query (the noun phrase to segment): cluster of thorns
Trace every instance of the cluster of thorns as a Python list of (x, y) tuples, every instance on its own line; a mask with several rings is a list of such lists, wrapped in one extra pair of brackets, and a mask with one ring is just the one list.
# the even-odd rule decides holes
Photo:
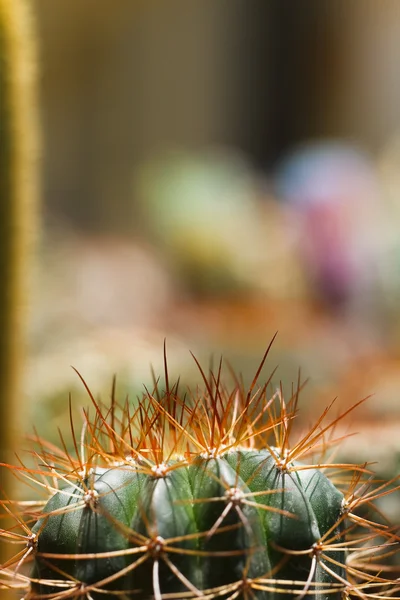
[[(154, 386), (136, 403), (117, 403), (114, 380), (110, 404), (106, 406), (95, 399), (79, 373), (91, 401), (91, 408), (83, 411), (83, 426), (79, 437), (75, 433), (70, 400), (71, 443), (69, 447), (60, 430), (60, 448), (34, 434), (34, 447), (26, 458), (18, 457), (18, 465), (6, 465), (17, 479), (42, 492), (42, 499), (21, 502), (5, 498), (2, 502), (4, 527), (0, 531), (1, 540), (20, 547), (14, 556), (5, 561), (1, 568), (0, 589), (24, 593), (27, 600), (51, 599), (58, 600), (76, 599), (93, 600), (93, 594), (104, 594), (107, 586), (148, 560), (152, 561), (154, 600), (200, 598), (207, 600), (218, 598), (228, 600), (257, 598), (260, 592), (291, 594), (296, 600), (323, 593), (346, 597), (386, 599), (398, 595), (400, 584), (396, 571), (395, 558), (400, 546), (398, 534), (375, 504), (377, 500), (399, 488), (395, 479), (389, 482), (376, 481), (367, 464), (357, 465), (334, 462), (335, 453), (344, 436), (335, 437), (338, 423), (363, 400), (336, 418), (329, 419), (332, 403), (306, 432), (292, 441), (301, 387), (300, 376), (289, 400), (284, 401), (282, 387), (270, 393), (273, 373), (262, 387), (256, 386), (269, 351), (269, 346), (249, 388), (231, 371), (234, 382), (233, 390), (229, 392), (221, 382), (222, 361), (217, 370), (206, 374), (196, 360), (206, 389), (181, 396), (178, 382), (170, 386), (165, 350), (164, 391), (154, 377)], [(52, 581), (35, 581), (58, 588), (57, 594), (36, 594), (31, 588), (30, 564), (39, 553), (44, 560), (56, 557), (37, 550), (38, 533), (32, 530), (49, 498), (67, 486), (73, 486), (75, 502), (64, 507), (64, 511), (89, 509), (101, 512), (98, 494), (91, 484), (97, 467), (132, 467), (153, 477), (166, 477), (171, 470), (190, 465), (196, 457), (216, 458), (235, 449), (268, 449), (276, 461), (276, 466), (290, 477), (298, 470), (317, 468), (329, 473), (330, 480), (345, 494), (340, 520), (345, 523), (345, 536), (337, 537), (337, 522), (312, 548), (302, 551), (285, 550), (288, 555), (305, 554), (311, 558), (310, 572), (305, 582), (280, 579), (276, 570), (252, 579), (244, 572), (240, 581), (211, 589), (199, 590), (175, 567), (173, 555), (188, 550), (176, 548), (183, 538), (163, 539), (152, 524), (148, 523), (148, 536), (127, 532), (132, 542), (130, 549), (89, 554), (62, 555), (64, 559), (83, 560), (117, 556), (122, 552), (133, 559), (125, 569), (94, 584), (84, 584), (61, 572)], [(245, 527), (249, 527), (242, 509), (245, 504), (256, 505), (254, 495), (221, 481), (226, 490), (222, 498), (210, 499), (225, 504), (220, 517), (211, 530), (196, 535), (209, 537), (224, 525), (224, 520), (230, 511), (236, 511)], [(160, 563), (166, 564), (188, 591), (178, 594), (162, 594), (159, 578)], [(338, 575), (331, 553), (346, 553), (345, 577)], [(335, 579), (335, 583), (313, 582), (318, 563)], [(127, 592), (115, 592), (117, 598), (127, 598)], [(257, 507), (269, 511), (268, 506)]]

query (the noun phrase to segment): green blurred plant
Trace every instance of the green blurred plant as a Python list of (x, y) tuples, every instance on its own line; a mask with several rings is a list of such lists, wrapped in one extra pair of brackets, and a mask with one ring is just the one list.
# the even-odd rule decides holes
[(264, 229), (255, 197), (253, 175), (243, 160), (224, 152), (211, 152), (207, 154), (172, 153), (162, 159), (150, 161), (139, 169), (136, 194), (141, 208), (143, 225), (150, 233), (151, 239), (160, 245), (164, 257), (168, 258), (176, 273), (188, 290), (195, 295), (222, 295), (233, 291), (237, 293), (256, 286), (255, 280), (260, 278), (259, 270), (260, 258), (265, 251)]

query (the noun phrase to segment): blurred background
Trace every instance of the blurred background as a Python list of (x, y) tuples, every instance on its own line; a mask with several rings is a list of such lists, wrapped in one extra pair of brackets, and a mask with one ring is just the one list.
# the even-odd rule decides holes
[(355, 429), (365, 434), (348, 440), (352, 461), (362, 460), (364, 444), (376, 441), (374, 460), (383, 459), (389, 471), (400, 454), (400, 183), (400, 8), (398, 0), (373, 1), (277, 0), (234, 0), (106, 1), (30, 0), (37, 47), (37, 83), (41, 138), (39, 230), (27, 304), (29, 308), (28, 349), (22, 380), (29, 420), (39, 424), (40, 433), (57, 439), (57, 426), (67, 411), (68, 392), (72, 392), (75, 407), (88, 401), (71, 364), (80, 371), (95, 394), (107, 395), (116, 372), (120, 393), (137, 393), (151, 378), (150, 363), (157, 374), (163, 366), (163, 342), (166, 337), (170, 371), (192, 386), (200, 379), (189, 350), (206, 366), (212, 353), (217, 361), (221, 354), (249, 382), (274, 333), (278, 331), (264, 375), (279, 365), (274, 383), (290, 391), (299, 371), (310, 380), (303, 394), (302, 415), (306, 421), (336, 396), (338, 412), (367, 395), (374, 395), (355, 416)]

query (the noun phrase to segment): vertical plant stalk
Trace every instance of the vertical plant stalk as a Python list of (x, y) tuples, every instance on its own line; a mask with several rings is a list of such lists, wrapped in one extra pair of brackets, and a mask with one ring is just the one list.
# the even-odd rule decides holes
[[(0, 408), (0, 460), (7, 460), (18, 444), (19, 433), (26, 428), (21, 421), (26, 413), (22, 405), (23, 400), (22, 371), (25, 348), (25, 334), (27, 327), (27, 310), (29, 299), (29, 266), (32, 253), (32, 244), (37, 226), (37, 209), (39, 189), (39, 126), (36, 81), (36, 49), (34, 27), (29, 3), (25, 0), (0, 0), (0, 371), (1, 385)], [(10, 482), (3, 471), (0, 478), (1, 494), (9, 493)]]

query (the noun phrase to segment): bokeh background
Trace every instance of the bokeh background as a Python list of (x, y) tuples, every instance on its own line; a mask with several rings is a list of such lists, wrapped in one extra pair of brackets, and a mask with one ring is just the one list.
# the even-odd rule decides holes
[(158, 374), (163, 364), (163, 343), (166, 338), (171, 374), (180, 375), (185, 385), (196, 385), (200, 377), (189, 350), (206, 366), (212, 354), (217, 362), (221, 354), (249, 382), (274, 333), (278, 331), (264, 374), (280, 365), (273, 383), (290, 391), (300, 368), (303, 379), (310, 378), (302, 397), (302, 418), (307, 422), (337, 395), (337, 412), (371, 393), (371, 399), (354, 415), (352, 428), (361, 434), (348, 439), (346, 450), (354, 461), (363, 460), (365, 449), (389, 471), (395, 470), (400, 454), (400, 45), (400, 8), (398, 0), (373, 1), (277, 0), (145, 0), (84, 0), (29, 0), (36, 26), (39, 106), (42, 143), (40, 227), (29, 295), (28, 355), (23, 378), (28, 420), (37, 423), (41, 434), (57, 438), (57, 427), (67, 414), (69, 391), (76, 410), (88, 400), (72, 365), (80, 371), (95, 394), (108, 395), (115, 372), (121, 395), (137, 393), (151, 380), (150, 363)]

